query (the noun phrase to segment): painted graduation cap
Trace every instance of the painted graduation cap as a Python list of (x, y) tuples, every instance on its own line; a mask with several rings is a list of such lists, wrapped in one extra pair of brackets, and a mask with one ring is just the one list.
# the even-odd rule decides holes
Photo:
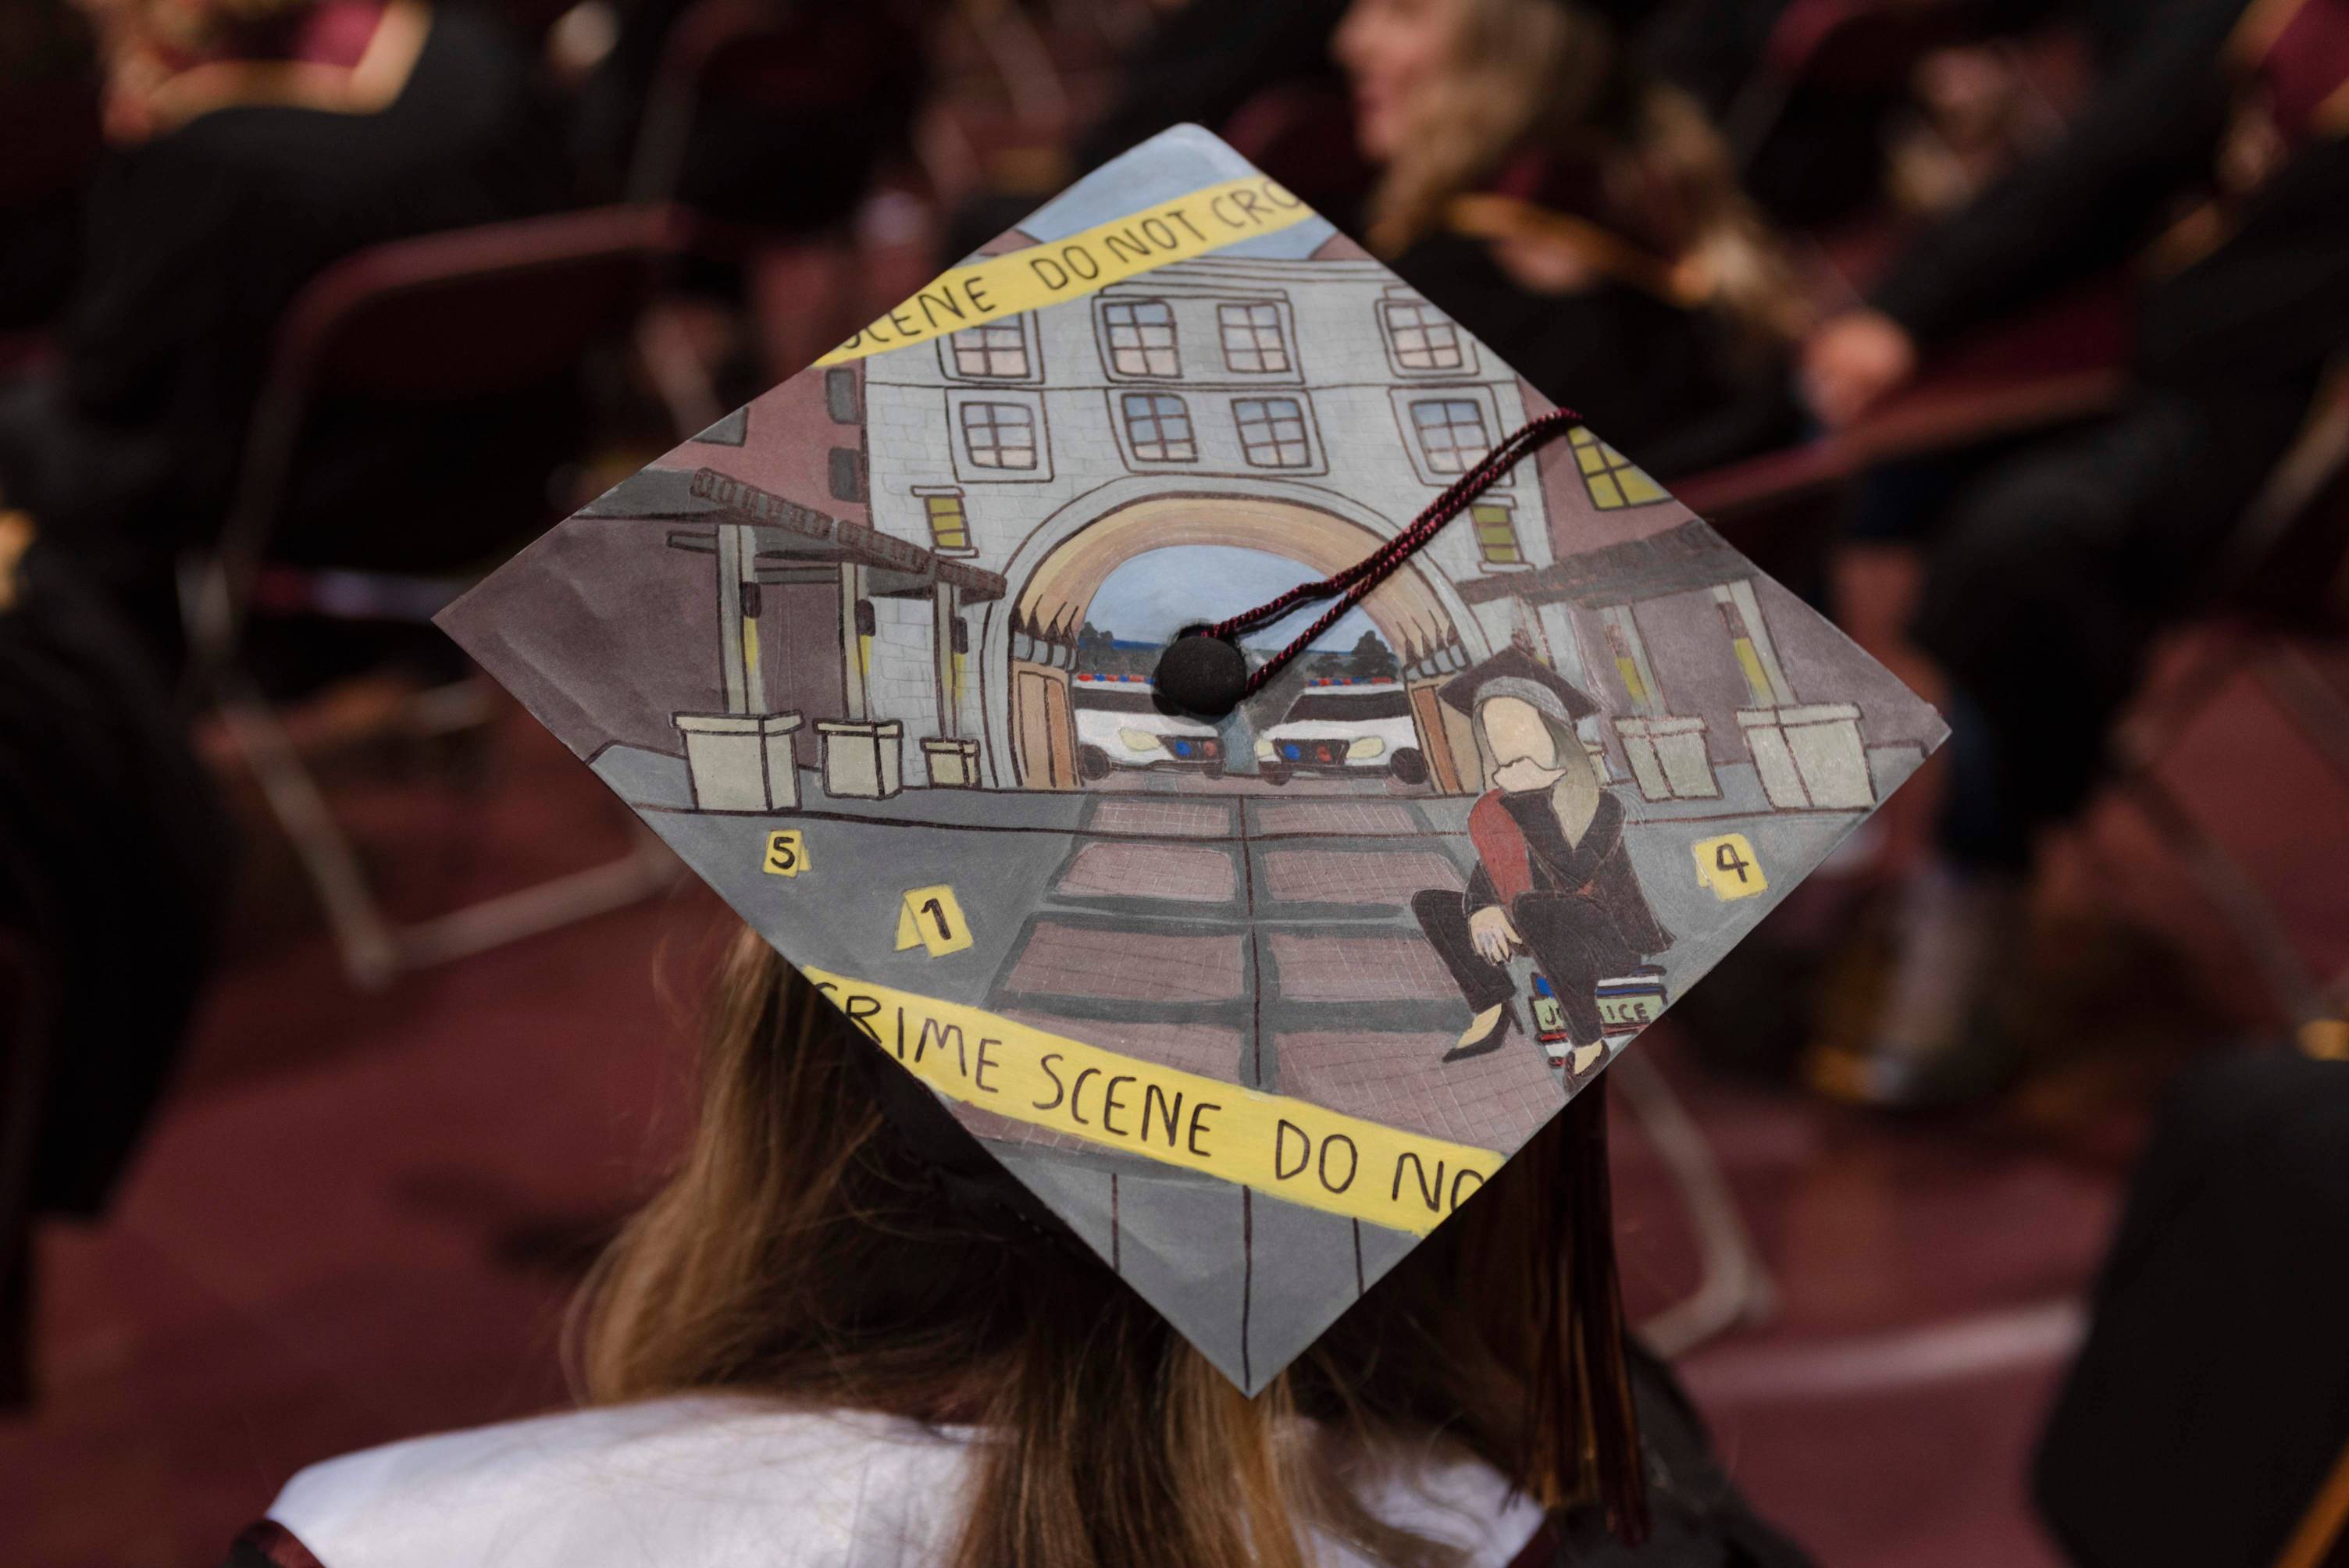
[[(1524, 459), (1267, 688), (1218, 725), (1163, 712), (1147, 678), (1167, 637), (1355, 562), (1397, 532), (1493, 443), (1551, 406), (1500, 358), (1211, 135), (1185, 126), (1103, 168), (824, 359), (671, 452), (551, 531), (444, 614), (444, 624), (749, 921), (926, 1083), (994, 1156), (1245, 1389), (1258, 1388), (1484, 1181), (1912, 771), (1944, 733), (1932, 711), (1586, 428)], [(1493, 966), (1460, 934), (1485, 906), (1506, 908), (1531, 949)], [(1596, 901), (1608, 940), (1560, 943), (1539, 899)], [(1464, 1055), (1461, 1031), (1498, 995), (1517, 1023), (1493, 1049)], [(1558, 886), (1560, 854), (1591, 880)]]

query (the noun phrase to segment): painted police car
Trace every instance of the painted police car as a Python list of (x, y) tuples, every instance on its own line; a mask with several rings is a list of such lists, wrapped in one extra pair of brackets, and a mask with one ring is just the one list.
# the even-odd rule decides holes
[(1199, 768), (1215, 776), (1223, 770), (1221, 738), (1210, 725), (1161, 712), (1155, 703), (1153, 684), (1143, 676), (1079, 676), (1071, 683), (1071, 706), (1075, 719), (1080, 772), (1089, 781), (1105, 778), (1116, 768)]
[(1294, 702), (1282, 720), (1264, 731), (1256, 747), (1260, 774), (1268, 781), (1278, 785), (1298, 772), (1361, 776), (1388, 772), (1405, 784), (1423, 783), (1428, 775), (1405, 690), (1395, 681), (1334, 677), (1314, 680)]

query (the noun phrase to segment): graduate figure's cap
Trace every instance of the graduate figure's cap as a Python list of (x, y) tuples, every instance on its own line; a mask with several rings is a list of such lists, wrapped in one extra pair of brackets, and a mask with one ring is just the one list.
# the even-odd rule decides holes
[(1444, 684), (1438, 690), (1439, 700), (1460, 713), (1473, 715), (1476, 703), (1495, 697), (1510, 696), (1523, 700), (1554, 719), (1569, 726), (1599, 712), (1599, 705), (1580, 689), (1521, 648), (1513, 645)]
[[(958, 1173), (1000, 1171), (1252, 1393), (1464, 1202), (1921, 761), (1943, 733), (1933, 712), (1471, 334), (1211, 135), (1174, 129), (1086, 178), (802, 373), (704, 430), (551, 531), (445, 614), (443, 624), (869, 1038), (899, 1126), (955, 1126)], [(1506, 690), (1583, 727), (1608, 810), (1597, 887), (1625, 905), (1607, 973), (1586, 973), (1599, 941), (1493, 965), (1463, 938), (1469, 886), (1528, 886), (1532, 835), (1470, 834), (1470, 811), (1488, 790), (1471, 699)], [(1183, 627), (1219, 623), (1377, 553), (1468, 476), (1451, 521), (1221, 717), (1185, 713), (1154, 685), (1162, 652)], [(1245, 664), (1262, 671), (1309, 616), (1235, 633)], [(1461, 1034), (1500, 997), (1514, 1022), (1495, 1046), (1465, 1051)], [(1519, 459), (1509, 438), (1530, 425), (1555, 438)]]

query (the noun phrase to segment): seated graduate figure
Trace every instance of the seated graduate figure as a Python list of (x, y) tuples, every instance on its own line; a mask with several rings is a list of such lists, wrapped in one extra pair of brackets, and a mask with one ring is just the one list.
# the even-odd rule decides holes
[(1475, 1016), (1444, 1061), (1460, 1060), (1498, 1048), (1515, 1025), (1508, 961), (1516, 951), (1527, 951), (1558, 995), (1573, 1045), (1599, 1045), (1604, 1031), (1595, 991), (1600, 979), (1632, 968), (1671, 944), (1645, 898), (1623, 843), (1624, 807), (1606, 786), (1575, 725), (1599, 709), (1592, 699), (1527, 654), (1512, 647), (1458, 676), (1438, 694), (1445, 704), (1470, 716), (1490, 789), (1472, 807), (1468, 829), (1479, 860), (1464, 892), (1429, 890), (1413, 897), (1413, 911)]

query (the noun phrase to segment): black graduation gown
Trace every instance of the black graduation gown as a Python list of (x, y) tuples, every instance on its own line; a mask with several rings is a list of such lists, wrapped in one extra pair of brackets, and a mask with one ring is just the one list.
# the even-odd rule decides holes
[[(355, 115), (266, 102), (218, 107), (146, 143), (112, 150), (88, 191), (83, 269), (53, 374), (0, 388), (0, 498), (38, 518), (45, 538), (117, 576), (151, 567), (220, 527), (281, 313), (305, 283), (328, 263), (372, 243), (545, 211), (565, 194), (560, 139), (525, 58), (491, 18), (458, 5), (439, 5), (407, 83), (381, 112)], [(571, 418), (561, 399), (536, 397), (435, 408), (336, 406), (319, 410), (295, 484), (295, 533), (376, 534), (395, 559), (404, 538), (429, 531), (462, 480), (485, 480), (512, 468), (499, 459), (546, 425)], [(536, 494), (518, 513), (526, 527), (541, 519)]]

